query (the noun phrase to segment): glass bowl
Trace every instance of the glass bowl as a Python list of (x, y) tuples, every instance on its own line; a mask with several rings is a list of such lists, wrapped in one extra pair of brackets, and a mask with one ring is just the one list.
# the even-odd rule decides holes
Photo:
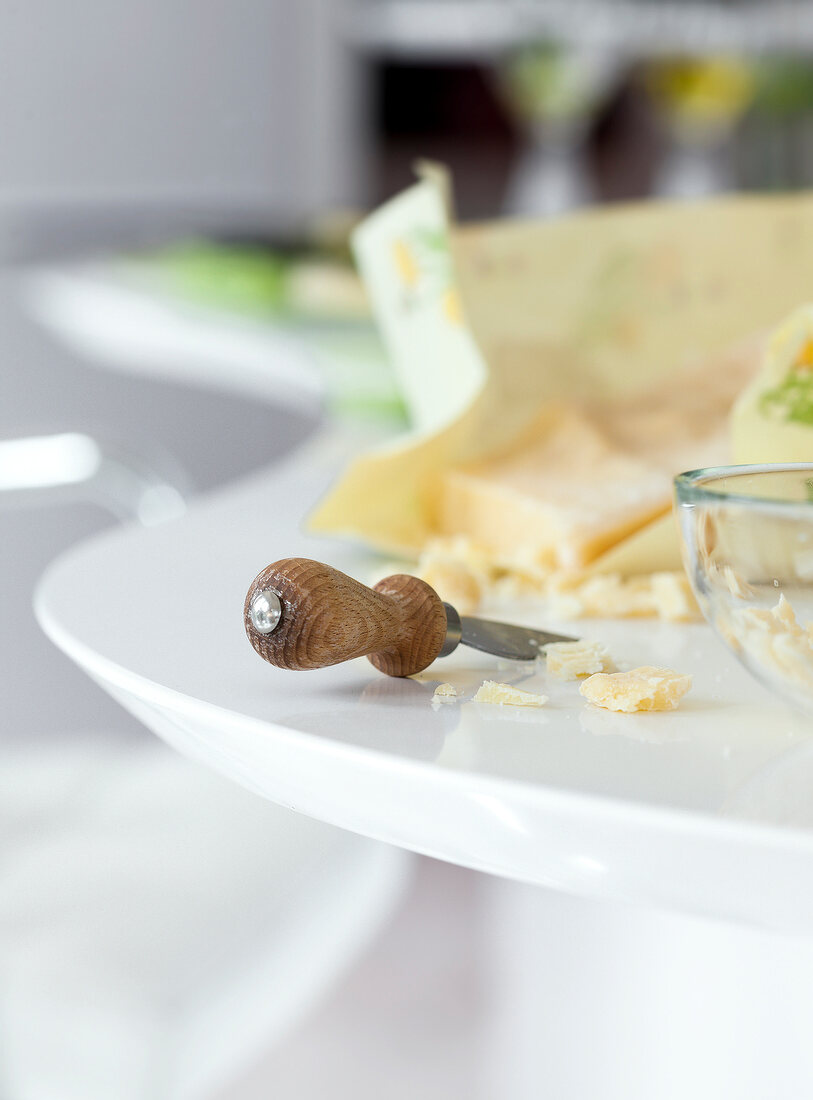
[(718, 467), (684, 473), (675, 478), (675, 503), (686, 570), (704, 616), (751, 673), (788, 700), (813, 714), (813, 463)]

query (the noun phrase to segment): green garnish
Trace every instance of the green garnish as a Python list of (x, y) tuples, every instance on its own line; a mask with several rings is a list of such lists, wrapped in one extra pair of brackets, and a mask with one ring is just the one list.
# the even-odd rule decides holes
[(760, 412), (764, 415), (780, 419), (790, 423), (798, 423), (813, 426), (813, 370), (794, 370), (789, 372), (780, 384), (762, 394), (759, 401)]

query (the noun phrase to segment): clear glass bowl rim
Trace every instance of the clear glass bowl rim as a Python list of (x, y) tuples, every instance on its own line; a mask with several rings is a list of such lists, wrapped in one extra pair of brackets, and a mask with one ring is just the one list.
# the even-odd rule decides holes
[(766, 495), (732, 493), (711, 489), (710, 484), (725, 478), (746, 475), (757, 475), (765, 473), (808, 473), (813, 479), (813, 462), (798, 463), (774, 463), (740, 464), (703, 468), (682, 473), (674, 478), (675, 495), (679, 504), (689, 504), (731, 502), (740, 505), (750, 505), (786, 513), (803, 511), (808, 518), (813, 514), (813, 501), (796, 501), (779, 499)]

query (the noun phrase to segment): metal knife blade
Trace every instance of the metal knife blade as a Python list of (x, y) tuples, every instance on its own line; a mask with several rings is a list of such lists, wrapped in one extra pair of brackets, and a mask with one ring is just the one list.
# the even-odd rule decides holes
[(542, 647), (550, 643), (575, 641), (573, 637), (474, 617), (460, 616), (462, 632), (460, 641), (467, 646), (510, 660), (534, 660), (539, 654)]

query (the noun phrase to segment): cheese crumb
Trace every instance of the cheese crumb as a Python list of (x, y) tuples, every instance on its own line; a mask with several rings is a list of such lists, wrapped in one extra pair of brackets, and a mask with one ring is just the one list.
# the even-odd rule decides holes
[(542, 707), (549, 699), (545, 695), (521, 690), (504, 683), (487, 680), (482, 684), (473, 698), (474, 702), (523, 706)]
[(581, 640), (572, 642), (551, 643), (545, 647), (547, 670), (555, 676), (563, 680), (574, 680), (580, 677), (602, 672), (608, 672), (615, 668), (606, 647), (600, 643)]
[(419, 557), (417, 575), (432, 587), (442, 599), (452, 604), (459, 612), (466, 614), (476, 610), (480, 603), (491, 577), (490, 571), (482, 552), (468, 539), (460, 537), (431, 540)]
[(617, 573), (595, 574), (583, 570), (558, 568), (555, 559), (527, 546), (518, 546), (510, 555), (489, 550), (465, 536), (440, 536), (429, 540), (420, 555), (415, 572), (462, 614), (475, 612), (485, 599), (514, 600), (530, 597), (544, 598), (553, 617), (566, 620), (584, 617), (619, 618), (655, 617), (671, 621), (685, 621), (698, 618), (699, 612), (686, 576), (681, 572), (664, 572), (625, 577)]
[[(623, 579), (617, 574), (605, 574), (590, 577), (564, 591), (556, 591), (552, 603), (559, 613), (555, 617), (643, 617), (653, 615), (655, 611), (651, 593), (651, 586), (648, 578), (637, 578)], [(568, 607), (571, 614), (563, 616), (561, 612)]]
[(442, 600), (452, 604), (460, 613), (467, 614), (478, 608), (482, 595), (482, 588), (477, 579), (462, 563), (428, 556), (424, 556), (420, 561), (417, 572), (418, 576), (433, 588)]
[(753, 597), (756, 593), (754, 588), (730, 565), (724, 565), (722, 569), (722, 574), (724, 585), (729, 592), (737, 599), (747, 599)]
[(580, 692), (591, 704), (615, 711), (628, 712), (670, 710), (676, 708), (680, 700), (691, 687), (691, 676), (677, 673), (671, 670), (649, 666), (643, 666), (627, 672), (609, 673), (598, 673), (585, 680), (580, 687)]
[(656, 616), (667, 621), (685, 621), (697, 618), (698, 609), (685, 574), (675, 572), (661, 572), (654, 574), (623, 578), (618, 574), (600, 574), (583, 578), (554, 574), (548, 581), (547, 591), (551, 613), (555, 618), (570, 619), (585, 617), (602, 617), (632, 618)]
[(809, 582), (813, 577), (813, 550), (807, 549), (800, 551), (794, 555), (793, 562), (795, 568), (796, 576), (801, 580)]
[(432, 697), (432, 702), (447, 703), (454, 702), (458, 695), (457, 689), (451, 683), (442, 683), (437, 686)]
[(668, 621), (677, 622), (688, 621), (697, 617), (698, 608), (687, 578), (685, 574), (674, 572), (659, 572), (651, 575), (651, 588), (654, 607), (659, 618)]
[(781, 593), (777, 604), (772, 611), (778, 622), (791, 631), (795, 631), (799, 629), (795, 613), (792, 606), (783, 593)]
[[(782, 592), (777, 604), (769, 609), (751, 607), (735, 611), (728, 625), (736, 641), (736, 648), (744, 651), (765, 671), (809, 692), (813, 679), (813, 638), (810, 631), (810, 626), (804, 627), (798, 623), (792, 606)], [(719, 628), (720, 614), (715, 621)]]

